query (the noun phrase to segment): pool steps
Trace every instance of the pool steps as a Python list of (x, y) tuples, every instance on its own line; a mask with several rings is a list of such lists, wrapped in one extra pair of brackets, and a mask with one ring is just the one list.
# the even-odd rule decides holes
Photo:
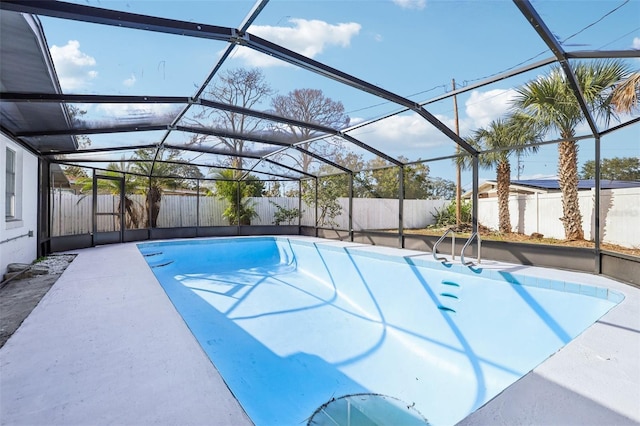
[(158, 264), (150, 265), (151, 268), (156, 268), (166, 266), (173, 263), (175, 261), (173, 260), (168, 260), (170, 261), (163, 262)]
[(453, 294), (449, 293), (440, 293), (441, 296), (455, 299), (459, 299), (459, 297)]
[[(152, 263), (148, 261), (147, 262), (151, 268), (156, 268), (166, 266), (173, 263), (175, 261), (173, 260), (165, 260), (160, 257), (161, 258), (157, 260), (157, 263)], [(147, 258), (157, 256), (163, 255), (165, 253), (161, 251), (154, 251), (156, 252), (152, 252), (142, 253), (143, 257)]]
[(461, 287), (457, 282), (446, 280), (442, 280), (440, 285), (445, 286), (445, 290), (439, 293), (440, 297), (439, 299), (440, 303), (438, 304), (437, 308), (442, 311), (454, 314), (458, 312), (445, 302), (455, 302), (459, 301), (460, 297), (453, 293), (457, 291), (459, 292)]

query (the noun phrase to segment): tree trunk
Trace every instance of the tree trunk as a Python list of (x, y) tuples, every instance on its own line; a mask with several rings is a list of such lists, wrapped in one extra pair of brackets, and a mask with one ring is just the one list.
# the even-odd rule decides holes
[[(139, 225), (139, 221), (137, 213), (135, 208), (134, 203), (131, 199), (126, 196), (124, 197), (125, 215), (125, 225), (127, 229), (137, 229)], [(119, 204), (118, 208), (120, 213), (121, 206)]]
[(159, 215), (160, 207), (161, 195), (161, 191), (159, 187), (152, 185), (149, 190), (146, 197), (146, 207), (148, 216), (146, 223), (146, 228), (157, 228), (157, 219)]
[(559, 158), (559, 184), (562, 194), (563, 217), (559, 219), (563, 222), (566, 240), (584, 240), (584, 235), (582, 224), (582, 218), (579, 207), (578, 194), (578, 168), (577, 163), (578, 147), (576, 142), (570, 139), (571, 135), (563, 135), (564, 141), (558, 144)]
[(502, 233), (511, 233), (511, 228), (509, 206), (510, 169), (510, 165), (508, 161), (502, 159), (497, 166), (497, 189), (499, 212), (499, 231)]

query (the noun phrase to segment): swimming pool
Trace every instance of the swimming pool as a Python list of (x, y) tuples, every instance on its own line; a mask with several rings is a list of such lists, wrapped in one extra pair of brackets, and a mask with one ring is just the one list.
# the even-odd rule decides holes
[(494, 270), (433, 262), (427, 254), (304, 238), (254, 237), (144, 243), (137, 245), (171, 301), (252, 420), (258, 425), (288, 424), (331, 424), (330, 416), (360, 413), (372, 419), (380, 411), (435, 425), (456, 424), (558, 350), (623, 299), (621, 294), (597, 287), (520, 274), (508, 269)]

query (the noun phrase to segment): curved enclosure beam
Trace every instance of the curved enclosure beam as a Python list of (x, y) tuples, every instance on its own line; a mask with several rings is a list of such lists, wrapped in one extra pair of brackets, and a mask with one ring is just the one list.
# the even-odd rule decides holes
[(231, 28), (169, 19), (131, 13), (59, 1), (37, 0), (3, 0), (0, 4), (0, 9), (18, 12), (93, 23), (150, 31), (223, 41), (229, 41), (237, 34), (237, 30)]
[(10, 0), (0, 3), (3, 9), (108, 25), (160, 32), (221, 41), (242, 45), (350, 86), (411, 109), (428, 121), (440, 131), (466, 151), (474, 155), (477, 151), (448, 127), (420, 105), (410, 100), (355, 77), (249, 33), (236, 29), (141, 15), (61, 2)]
[[(235, 48), (235, 44), (230, 44), (225, 50), (202, 83), (197, 90), (193, 98), (194, 101), (199, 101), (207, 86), (213, 79), (227, 59), (231, 56)], [(268, 0), (257, 0), (254, 6), (240, 24), (240, 31), (245, 31), (253, 22), (268, 2)], [(172, 122), (171, 125), (176, 126), (179, 122), (187, 113), (191, 107), (191, 104), (186, 105), (178, 115)], [(171, 130), (168, 130), (163, 137), (159, 145), (159, 148), (163, 145), (171, 134)], [(160, 151), (160, 149), (158, 149), (156, 153), (156, 159)]]
[(471, 154), (478, 153), (475, 149), (420, 105), (408, 99), (386, 90), (353, 76), (292, 51), (281, 46), (248, 33), (244, 35), (242, 44), (262, 53), (272, 56), (299, 67), (327, 77), (349, 86), (411, 109), (417, 113), (449, 138)]
[(565, 74), (568, 82), (577, 100), (594, 137), (598, 137), (599, 133), (596, 124), (587, 106), (585, 99), (574, 72), (568, 62), (568, 58), (566, 53), (556, 38), (541, 18), (528, 0), (513, 0), (516, 5), (538, 34), (551, 50), (557, 59)]
[[(156, 145), (156, 160), (172, 131), (193, 132), (262, 143), (303, 151), (298, 145), (333, 135), (378, 156), (392, 164), (400, 167), (403, 163), (347, 134), (347, 132), (379, 120), (373, 119), (345, 129), (337, 129), (279, 116), (269, 113), (199, 98), (237, 46), (244, 46), (364, 92), (368, 93), (401, 106), (402, 110), (391, 115), (411, 110), (427, 121), (468, 153), (478, 155), (477, 151), (425, 108), (429, 104), (556, 62), (560, 64), (575, 95), (593, 136), (597, 137), (637, 122), (635, 119), (600, 133), (569, 63), (569, 59), (612, 58), (640, 58), (640, 50), (586, 51), (566, 52), (528, 0), (513, 0), (513, 2), (552, 52), (554, 56), (503, 73), (423, 102), (418, 103), (392, 92), (252, 34), (246, 32), (268, 3), (268, 0), (257, 0), (237, 28), (202, 24), (58, 1), (20, 0), (5, 0), (0, 3), (0, 9), (4, 10), (120, 27), (226, 42), (228, 46), (192, 97), (176, 96), (140, 96), (22, 93), (8, 92), (0, 93), (0, 99), (7, 102), (112, 103), (160, 103), (185, 104), (180, 113), (166, 119), (171, 123), (161, 124), (154, 123), (130, 124), (126, 126), (88, 128), (65, 130), (33, 130), (9, 133), (19, 138), (46, 136), (82, 135), (165, 130), (164, 134)], [(312, 129), (323, 134), (303, 141), (270, 140), (266, 132), (259, 136), (177, 125), (193, 105), (220, 109), (302, 128)], [(247, 158), (257, 158), (302, 174), (302, 170), (272, 160), (272, 152), (258, 156), (250, 154)], [(306, 150), (307, 154), (326, 164), (346, 172), (352, 171)], [(96, 150), (80, 152), (100, 152)]]

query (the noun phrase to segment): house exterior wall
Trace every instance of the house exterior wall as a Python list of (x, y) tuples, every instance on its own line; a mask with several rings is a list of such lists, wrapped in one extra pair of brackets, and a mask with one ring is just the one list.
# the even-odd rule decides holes
[[(0, 210), (6, 212), (6, 153), (8, 148), (16, 152), (16, 201), (15, 218), (9, 219), (5, 216), (0, 226), (0, 274), (5, 274), (9, 263), (31, 263), (37, 257), (37, 224), (38, 158), (13, 141), (4, 134), (0, 132), (0, 194)], [(27, 235), (31, 232), (31, 236)]]

